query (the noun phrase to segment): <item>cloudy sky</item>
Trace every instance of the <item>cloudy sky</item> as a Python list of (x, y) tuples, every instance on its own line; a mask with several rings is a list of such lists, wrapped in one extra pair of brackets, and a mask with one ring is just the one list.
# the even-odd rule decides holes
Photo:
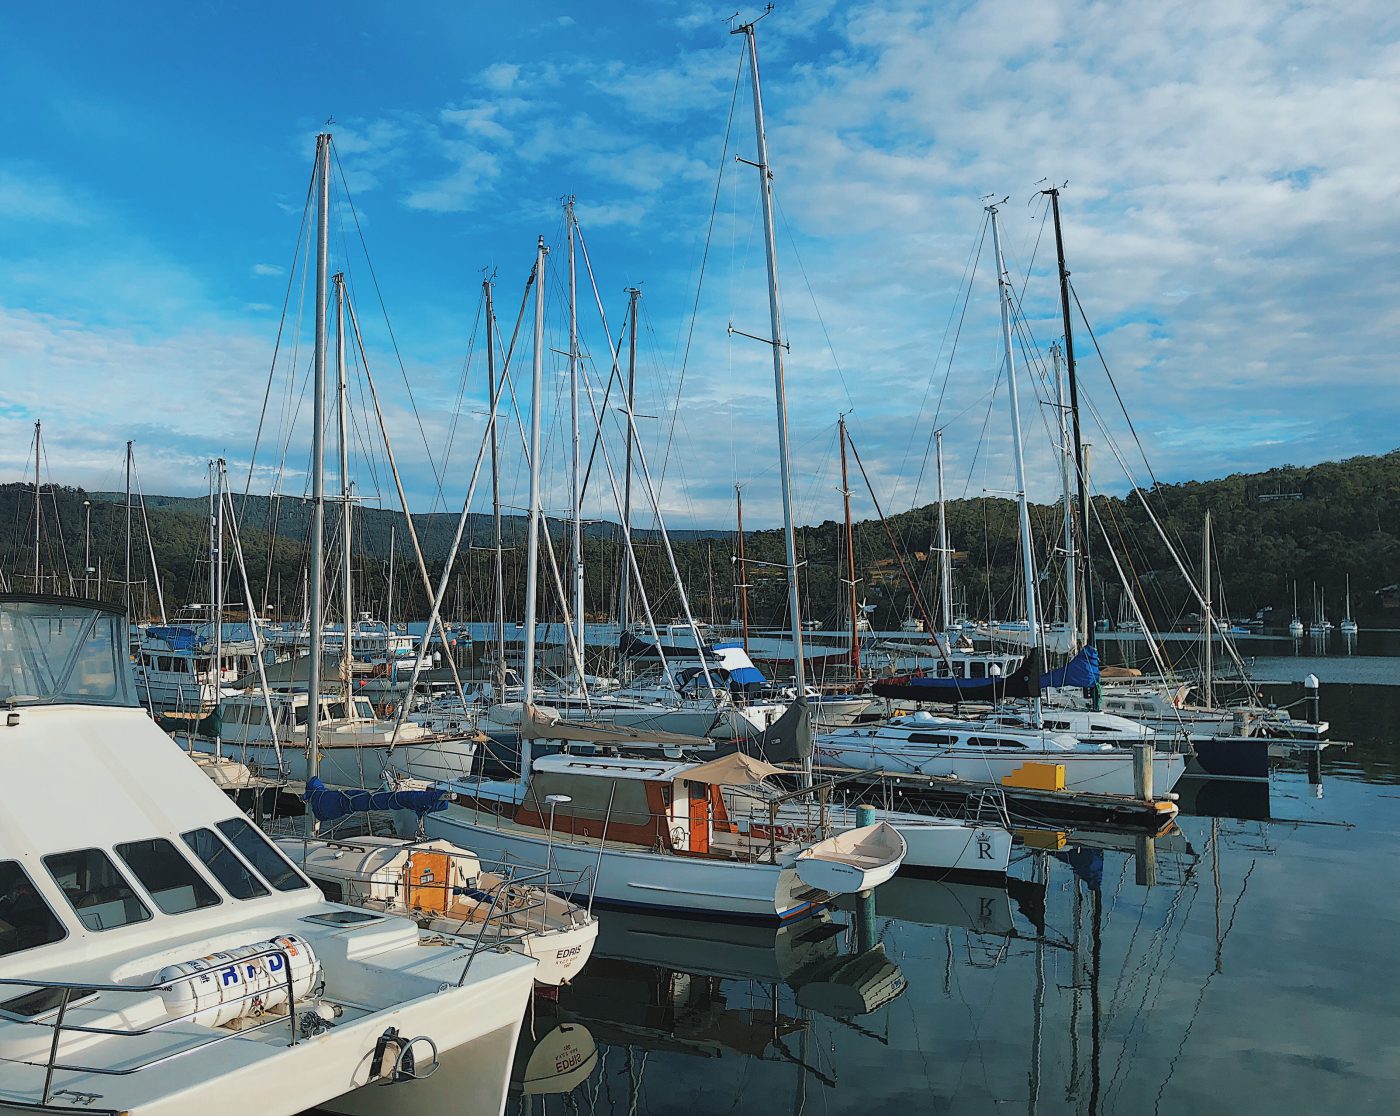
[[(461, 504), (483, 422), (482, 273), (495, 271), (499, 317), (511, 327), (539, 234), (552, 246), (547, 280), (546, 503), (562, 509), (567, 458), (562, 196), (572, 194), (613, 341), (632, 285), (643, 290), (638, 421), (672, 523), (729, 525), (734, 483), (745, 484), (746, 526), (778, 517), (772, 375), (768, 348), (727, 330), (769, 334), (755, 170), (752, 101), (728, 7), (657, 0), (612, 8), (571, 5), (146, 3), (6, 6), (0, 48), (0, 479), (23, 480), (36, 418), (44, 421), (47, 480), (119, 488), (124, 442), (133, 438), (146, 491), (199, 492), (206, 459), (223, 454), (243, 477), (268, 395), (254, 486), (305, 488), (311, 300), (300, 270), (301, 225), (316, 131), (329, 119), (338, 154), (332, 265), (346, 269), (398, 458), (417, 510)], [(1024, 315), (1017, 355), (1033, 497), (1056, 494), (1042, 369), (1028, 369), (1060, 334), (1052, 236), (1038, 186), (1064, 182), (1065, 239), (1076, 289), (1157, 477), (1181, 480), (1394, 449), (1400, 424), (1400, 214), (1400, 7), (1363, 0), (1341, 7), (1283, 3), (924, 3), (786, 2), (759, 25), (760, 63), (775, 186), (796, 497), (803, 520), (839, 516), (835, 421), (841, 411), (887, 509), (931, 499), (930, 432), (942, 428), (951, 494), (1010, 490), (1010, 430), (985, 197), (999, 199), (1007, 259)], [(1087, 423), (1101, 489), (1127, 486), (1110, 446), (1131, 444), (1111, 386), (1082, 327), (1076, 339), (1085, 396), (1111, 429)], [(595, 393), (612, 365), (590, 282), (580, 263), (582, 340)], [(361, 411), (355, 466), (361, 490), (391, 497)], [(589, 514), (606, 515), (614, 504), (599, 456)], [(523, 501), (518, 439), (506, 465), (508, 500)], [(514, 367), (527, 405), (529, 336)], [(614, 417), (607, 444), (620, 471)]]

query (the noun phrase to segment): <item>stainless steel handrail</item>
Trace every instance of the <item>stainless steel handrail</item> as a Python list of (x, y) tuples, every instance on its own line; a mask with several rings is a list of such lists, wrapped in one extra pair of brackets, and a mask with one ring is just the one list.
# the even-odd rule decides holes
[[(72, 993), (147, 993), (168, 990), (197, 976), (227, 969), (229, 961), (200, 966), (169, 981), (142, 984), (55, 981), (42, 978), (0, 978), (0, 986), (62, 990), (62, 994), (54, 1020), (22, 1019), (9, 1016), (5, 1021), (19, 1025), (52, 1027), (53, 1034), (40, 1104), (49, 1103), (54, 1071), (81, 1072), (112, 1076), (125, 1076), (243, 1034), (251, 1028), (203, 1040), (181, 1050), (123, 1069), (66, 1065), (56, 1061), (63, 1031), (118, 1037), (141, 1037), (193, 1018), (207, 1007), (167, 1018), (148, 1028), (121, 1029), (65, 1024), (64, 1020)], [(273, 947), (235, 959), (234, 965), (280, 955), (284, 962), (290, 1046), (297, 1045), (296, 1003), (291, 958), (285, 947)], [(224, 1004), (245, 1002), (267, 994), (265, 990), (249, 992)], [(37, 1066), (37, 1062), (0, 1058), (5, 1061)]]

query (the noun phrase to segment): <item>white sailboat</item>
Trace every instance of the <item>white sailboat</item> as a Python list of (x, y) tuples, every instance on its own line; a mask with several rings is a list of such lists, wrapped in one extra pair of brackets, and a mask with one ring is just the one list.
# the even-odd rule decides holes
[[(948, 777), (997, 785), (1020, 776), (1028, 764), (1063, 768), (1065, 790), (1135, 794), (1134, 754), (1106, 743), (1088, 742), (1045, 725), (1041, 698), (1036, 692), (1020, 726), (1007, 723), (1004, 718), (979, 720), (939, 717), (923, 712), (895, 718), (874, 728), (851, 728), (818, 736), (816, 753), (824, 764), (855, 770), (878, 770)], [(997, 270), (1004, 359), (1006, 368), (1019, 514), (1022, 581), (1032, 668), (1038, 672), (1037, 634), (1040, 630), (1036, 592), (1037, 580), (1027, 501), (1016, 373), (1012, 342), (1010, 285), (1002, 255), (997, 206), (988, 206)], [(1179, 753), (1155, 755), (1153, 787), (1159, 793), (1170, 791), (1185, 770), (1185, 757)]]
[(1346, 574), (1346, 602), (1345, 613), (1339, 624), (1339, 630), (1345, 635), (1356, 635), (1359, 630), (1359, 626), (1351, 614), (1350, 591), (1350, 576)]
[(1290, 636), (1295, 639), (1299, 639), (1303, 636), (1305, 631), (1304, 626), (1299, 616), (1297, 602), (1297, 583), (1295, 579), (1293, 583), (1293, 609), (1288, 628)]

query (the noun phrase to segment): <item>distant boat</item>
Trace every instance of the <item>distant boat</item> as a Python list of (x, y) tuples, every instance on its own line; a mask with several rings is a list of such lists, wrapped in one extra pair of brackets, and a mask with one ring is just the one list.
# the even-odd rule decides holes
[(1301, 638), (1304, 634), (1304, 626), (1298, 614), (1297, 601), (1297, 583), (1295, 579), (1293, 586), (1293, 610), (1292, 617), (1289, 624), (1289, 633), (1292, 638), (1297, 639)]
[(1356, 635), (1359, 630), (1359, 626), (1351, 614), (1350, 595), (1350, 580), (1348, 574), (1346, 578), (1346, 602), (1344, 615), (1339, 625), (1340, 631), (1346, 635)]

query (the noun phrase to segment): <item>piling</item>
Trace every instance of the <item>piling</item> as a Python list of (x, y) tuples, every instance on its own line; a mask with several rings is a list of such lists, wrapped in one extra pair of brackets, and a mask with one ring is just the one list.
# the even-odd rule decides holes
[(1155, 749), (1151, 743), (1141, 743), (1133, 745), (1134, 783), (1136, 796), (1146, 802), (1154, 799), (1153, 776)]
[[(877, 942), (875, 905), (873, 889), (867, 889), (859, 893), (857, 901), (857, 943), (859, 952), (864, 953), (872, 949)], [(856, 807), (856, 821), (859, 828), (874, 824), (876, 820), (876, 812), (874, 806), (861, 804)]]
[(1307, 712), (1308, 723), (1315, 725), (1320, 724), (1320, 682), (1316, 674), (1309, 674), (1303, 682)]

